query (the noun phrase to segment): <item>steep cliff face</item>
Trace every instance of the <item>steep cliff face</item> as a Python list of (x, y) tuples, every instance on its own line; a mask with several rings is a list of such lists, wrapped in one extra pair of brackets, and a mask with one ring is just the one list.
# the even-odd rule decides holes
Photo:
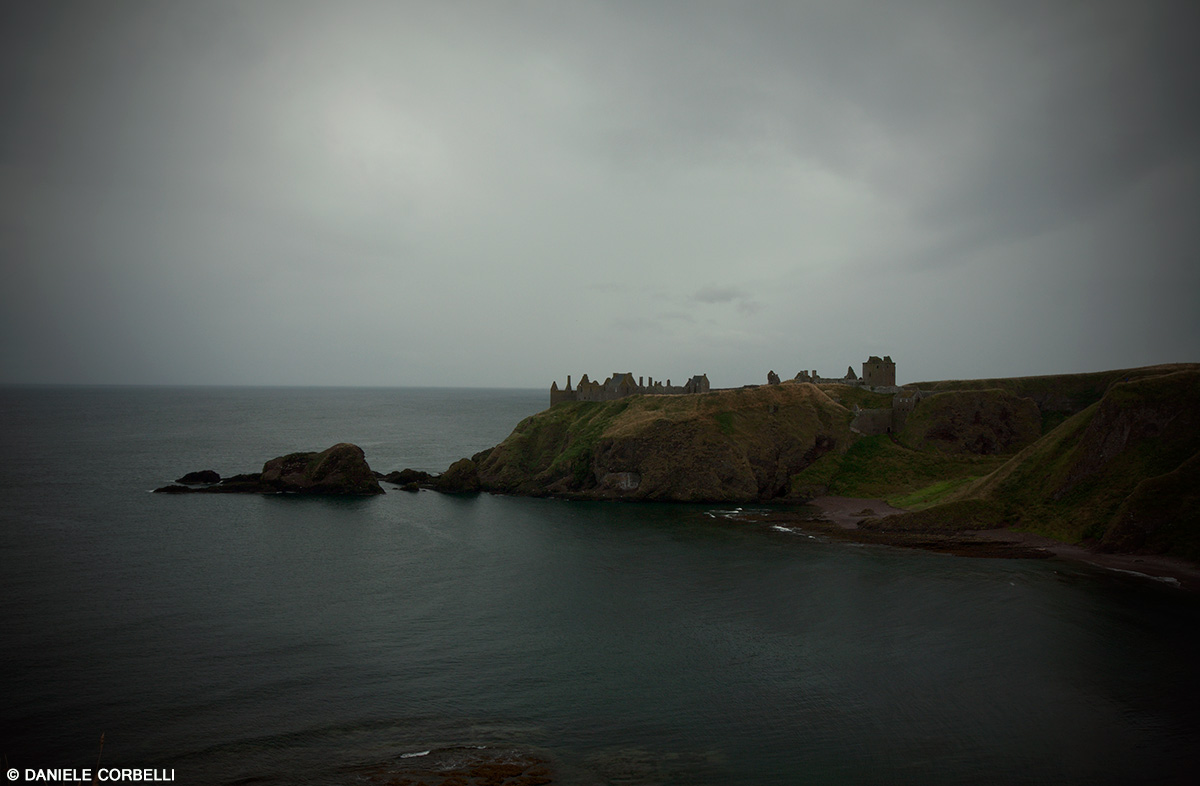
[(480, 486), (487, 491), (536, 495), (560, 495), (586, 498), (688, 501), (750, 501), (798, 497), (789, 479), (828, 451), (844, 450), (850, 443), (850, 412), (811, 384), (791, 383), (686, 396), (637, 396), (610, 402), (567, 402), (521, 421), (511, 435), (479, 461)]
[(1112, 475), (1114, 470), (1124, 474), (1135, 472), (1152, 476), (1174, 469), (1200, 447), (1195, 441), (1200, 432), (1200, 371), (1183, 371), (1170, 374), (1114, 384), (1100, 402), (1095, 414), (1080, 436), (1077, 457), (1057, 495), (1061, 496), (1077, 486), (1098, 477)]

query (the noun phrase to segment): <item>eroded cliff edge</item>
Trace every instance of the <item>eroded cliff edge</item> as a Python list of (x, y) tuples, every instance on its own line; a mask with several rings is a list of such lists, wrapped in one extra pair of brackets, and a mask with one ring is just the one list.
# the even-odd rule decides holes
[(638, 396), (607, 402), (565, 402), (523, 420), (505, 441), (475, 457), (480, 489), (490, 492), (602, 499), (726, 502), (803, 499), (807, 494), (792, 485), (792, 477), (827, 453), (846, 449), (852, 441), (851, 412), (813, 384), (787, 384), (682, 396)]

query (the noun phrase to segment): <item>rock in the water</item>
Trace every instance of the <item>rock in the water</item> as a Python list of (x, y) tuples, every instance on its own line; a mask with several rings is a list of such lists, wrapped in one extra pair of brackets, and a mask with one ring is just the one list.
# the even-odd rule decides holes
[(350, 443), (340, 443), (322, 452), (294, 453), (272, 459), (264, 464), (259, 484), (275, 491), (308, 494), (335, 495), (370, 495), (384, 493), (366, 461), (363, 449)]
[(435, 489), (442, 492), (478, 492), (480, 488), (480, 480), (476, 464), (470, 458), (464, 458), (455, 462), (441, 475), (433, 479), (432, 484)]
[(258, 484), (261, 479), (261, 473), (243, 473), (225, 478), (221, 481), (221, 485), (254, 484)]
[(175, 483), (188, 485), (207, 484), (214, 484), (220, 482), (221, 478), (219, 474), (212, 470), (202, 470), (200, 471), (190, 472), (175, 480)]
[(362, 449), (350, 443), (340, 443), (324, 451), (296, 453), (274, 458), (264, 464), (262, 473), (245, 473), (222, 479), (215, 472), (207, 471), (185, 475), (178, 483), (192, 482), (203, 485), (176, 485), (166, 486), (153, 490), (160, 493), (292, 493), (314, 495), (371, 495), (385, 493), (366, 461)]
[(197, 491), (197, 489), (188, 486), (175, 484), (176, 485), (169, 485), (157, 488), (152, 491), (155, 493), (169, 493), (174, 494), (189, 493), (193, 493)]
[(408, 468), (398, 471), (394, 471), (383, 476), (382, 479), (387, 482), (402, 486), (429, 482), (432, 477), (429, 473)]

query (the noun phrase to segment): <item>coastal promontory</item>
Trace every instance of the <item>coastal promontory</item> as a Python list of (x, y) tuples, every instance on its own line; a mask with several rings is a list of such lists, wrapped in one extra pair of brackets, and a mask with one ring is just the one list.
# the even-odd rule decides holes
[(505, 441), (455, 465), (453, 489), (585, 499), (705, 502), (802, 502), (823, 495), (878, 499), (903, 512), (861, 521), (862, 534), (945, 533), (1002, 529), (1031, 533), (1103, 551), (1165, 555), (1200, 560), (1200, 364), (1176, 364), (1102, 372), (1036, 377), (920, 383), (887, 389), (796, 379), (777, 384), (677, 395), (633, 395), (602, 401), (562, 401), (520, 422)]
[(844, 450), (852, 440), (852, 413), (813, 384), (787, 384), (718, 391), (695, 395), (637, 396), (602, 402), (563, 402), (520, 422), (505, 441), (474, 458), (482, 491), (581, 498), (680, 501), (739, 501), (799, 499), (804, 493), (793, 486), (791, 478), (829, 451)]

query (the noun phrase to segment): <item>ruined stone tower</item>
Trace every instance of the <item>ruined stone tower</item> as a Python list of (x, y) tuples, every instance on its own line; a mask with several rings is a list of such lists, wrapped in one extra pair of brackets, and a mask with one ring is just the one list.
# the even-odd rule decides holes
[(895, 377), (895, 364), (888, 355), (881, 359), (877, 356), (871, 356), (862, 364), (862, 384), (872, 387), (892, 387), (896, 386)]

